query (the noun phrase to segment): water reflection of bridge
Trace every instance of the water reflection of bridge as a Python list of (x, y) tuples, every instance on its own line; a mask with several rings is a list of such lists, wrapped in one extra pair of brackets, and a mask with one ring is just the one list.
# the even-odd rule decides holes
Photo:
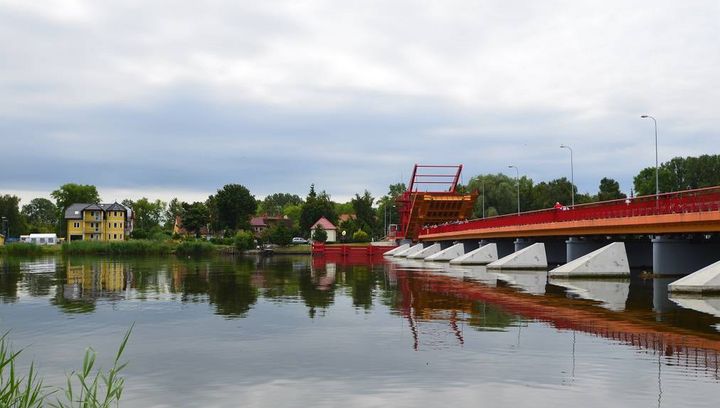
[[(540, 296), (519, 292), (515, 289), (507, 287), (490, 287), (476, 282), (468, 281), (430, 272), (404, 270), (391, 263), (388, 270), (397, 278), (397, 285), (402, 299), (400, 308), (403, 314), (412, 320), (420, 313), (415, 310), (427, 308), (420, 299), (431, 294), (454, 298), (468, 302), (480, 302), (497, 307), (507, 313), (518, 315), (528, 319), (547, 323), (558, 329), (581, 332), (615, 341), (657, 354), (665, 359), (666, 364), (674, 364), (701, 369), (711, 374), (715, 379), (719, 379), (720, 340), (716, 334), (703, 333), (669, 326), (638, 319), (631, 314), (614, 312), (597, 306), (580, 303), (564, 297)], [(450, 312), (464, 312), (466, 308), (450, 307)], [(437, 308), (439, 304), (433, 304), (432, 308)]]

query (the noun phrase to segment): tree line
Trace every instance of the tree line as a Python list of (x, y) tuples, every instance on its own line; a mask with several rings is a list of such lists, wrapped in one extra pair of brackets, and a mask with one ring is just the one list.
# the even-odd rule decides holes
[[(175, 198), (167, 202), (145, 198), (121, 201), (134, 212), (134, 227), (132, 238), (144, 238), (157, 239), (170, 236), (176, 223), (191, 235), (199, 236), (204, 230), (217, 237), (232, 238), (240, 231), (251, 231), (250, 220), (253, 216), (283, 217), (287, 222), (276, 222), (260, 236), (261, 241), (283, 244), (289, 243), (294, 236), (310, 237), (310, 227), (322, 216), (345, 232), (344, 239), (362, 241), (381, 238), (385, 235), (387, 225), (400, 223), (396, 199), (407, 189), (404, 183), (389, 185), (386, 195), (374, 198), (367, 190), (357, 194), (348, 202), (334, 202), (326, 191), (316, 191), (315, 185), (311, 185), (305, 198), (289, 193), (274, 193), (258, 201), (245, 186), (238, 184), (227, 184), (203, 201), (185, 202)], [(64, 218), (64, 210), (73, 203), (101, 203), (96, 186), (67, 183), (50, 193), (55, 202), (45, 198), (35, 198), (21, 207), (19, 197), (6, 194), (0, 196), (0, 216), (5, 217), (11, 236), (35, 232), (55, 232), (62, 236), (66, 235), (67, 224)], [(557, 202), (568, 205), (574, 196), (576, 204), (624, 198), (618, 182), (610, 178), (601, 179), (596, 193), (579, 193), (565, 177), (537, 183), (525, 176), (519, 179), (520, 201), (521, 212), (552, 207)], [(703, 155), (698, 157), (674, 158), (658, 167), (660, 192), (667, 192), (720, 185), (720, 155)], [(468, 193), (476, 190), (479, 194), (471, 217), (478, 218), (517, 212), (517, 183), (515, 178), (500, 173), (475, 175), (466, 184), (458, 186), (458, 191)], [(633, 189), (629, 194), (646, 195), (655, 193), (655, 167), (649, 167), (640, 171), (634, 178)]]

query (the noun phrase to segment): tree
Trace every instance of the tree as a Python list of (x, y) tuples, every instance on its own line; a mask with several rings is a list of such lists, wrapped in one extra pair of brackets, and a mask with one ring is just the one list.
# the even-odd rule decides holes
[(138, 238), (147, 238), (160, 231), (161, 226), (166, 209), (166, 203), (160, 200), (151, 201), (144, 197), (136, 201), (126, 200), (122, 203), (132, 209), (134, 216), (134, 222), (133, 237)]
[(181, 216), (183, 228), (190, 233), (194, 233), (195, 237), (199, 238), (202, 227), (206, 227), (209, 222), (209, 212), (207, 206), (201, 202), (195, 202), (191, 204), (185, 203), (182, 204), (183, 211)]
[(626, 195), (620, 191), (619, 184), (616, 180), (609, 178), (602, 178), (599, 185), (599, 190), (597, 196), (597, 201), (603, 201), (626, 198)]
[(279, 222), (268, 229), (268, 237), (270, 242), (275, 244), (282, 245), (288, 245), (292, 242), (293, 234), (292, 230), (287, 227), (283, 222)]
[(272, 216), (284, 215), (284, 210), (288, 205), (299, 206), (303, 204), (303, 200), (297, 195), (286, 193), (275, 193), (265, 197), (258, 205), (257, 213), (260, 215), (266, 214)]
[[(397, 198), (404, 193), (407, 189), (404, 183), (390, 184), (388, 190), (387, 194), (377, 200), (378, 207), (377, 210), (377, 219), (383, 218), (383, 226), (386, 227), (391, 224), (398, 224), (400, 220), (400, 217), (396, 202)], [(386, 235), (386, 231), (383, 231), (382, 235)]]
[(257, 202), (246, 187), (238, 184), (228, 184), (218, 191), (214, 198), (217, 211), (217, 216), (218, 228), (223, 229), (237, 230), (240, 229), (249, 229), (249, 225), (250, 217), (255, 214), (257, 207)]
[(16, 236), (26, 233), (27, 228), (23, 218), (20, 213), (19, 208), (20, 198), (13, 195), (0, 195), (0, 220), (4, 217), (7, 220), (5, 225), (0, 221), (0, 233), (5, 234), (6, 232), (3, 228), (7, 227), (9, 235)]
[(31, 232), (53, 232), (56, 227), (58, 219), (58, 209), (50, 200), (43, 198), (35, 198), (28, 204), (23, 206), (21, 213)]
[(58, 211), (58, 231), (61, 236), (65, 236), (67, 232), (67, 224), (64, 217), (64, 212), (71, 204), (81, 203), (96, 204), (100, 202), (100, 198), (95, 185), (84, 185), (72, 183), (68, 183), (61, 186), (50, 194), (56, 200), (56, 204)]
[(248, 231), (241, 230), (237, 232), (234, 238), (234, 242), (235, 246), (239, 251), (243, 251), (248, 250), (253, 248), (255, 240), (253, 234)]
[(175, 223), (176, 218), (182, 214), (183, 209), (182, 202), (176, 198), (173, 198), (168, 204), (164, 216), (165, 222), (165, 226), (166, 230), (172, 231)]
[(308, 231), (315, 222), (322, 217), (324, 217), (334, 224), (337, 222), (337, 215), (334, 204), (330, 199), (330, 196), (324, 191), (319, 194), (315, 193), (314, 185), (311, 185), (310, 191), (303, 205), (300, 216), (300, 227), (304, 234)]
[(351, 201), (356, 217), (356, 223), (359, 228), (365, 231), (370, 231), (370, 234), (376, 235), (381, 231), (376, 231), (376, 215), (375, 211), (372, 207), (374, 199), (366, 189), (362, 197), (356, 193), (354, 198)]
[[(480, 195), (475, 203), (472, 218), (481, 218), (483, 214), (482, 207), (482, 193), (484, 184), (485, 200), (485, 217), (489, 216), (507, 214), (517, 212), (517, 185), (514, 177), (510, 177), (502, 173), (494, 174), (479, 175), (470, 179), (467, 186), (467, 191), (478, 191)], [(531, 201), (532, 181), (523, 176), (520, 180), (521, 190), (521, 210), (525, 211), (529, 209), (527, 204)]]
[[(659, 166), (659, 187), (660, 193), (678, 191), (720, 185), (720, 155), (702, 155), (698, 157), (677, 157)], [(634, 179), (634, 190), (639, 195), (655, 195), (655, 167), (649, 167), (640, 171)]]
[(322, 242), (326, 242), (328, 237), (327, 238), (327, 233), (321, 225), (318, 225), (314, 230), (312, 235), (312, 239), (313, 241)]
[(300, 229), (299, 222), (302, 211), (302, 205), (298, 205), (288, 204), (283, 209), (283, 215), (287, 217), (292, 220), (294, 229)]
[(569, 180), (564, 177), (559, 179), (555, 179), (548, 182), (541, 182), (534, 186), (531, 194), (532, 200), (529, 206), (523, 210), (535, 210), (552, 208), (555, 203), (559, 202), (562, 204), (569, 205), (572, 201), (572, 196), (574, 188), (572, 184)]

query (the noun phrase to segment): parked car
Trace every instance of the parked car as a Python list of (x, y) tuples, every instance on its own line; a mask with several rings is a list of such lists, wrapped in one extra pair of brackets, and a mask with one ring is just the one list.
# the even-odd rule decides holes
[(309, 241), (301, 237), (295, 237), (293, 238), (292, 239), (292, 244), (307, 244), (308, 242)]

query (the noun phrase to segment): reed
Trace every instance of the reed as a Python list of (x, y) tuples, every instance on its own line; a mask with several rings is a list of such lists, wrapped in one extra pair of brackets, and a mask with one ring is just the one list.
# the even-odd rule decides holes
[[(119, 375), (128, 363), (120, 361), (126, 347), (134, 325), (124, 335), (111, 368), (106, 371), (99, 369), (95, 370), (96, 353), (91, 347), (86, 350), (81, 371), (72, 371), (68, 374), (65, 387), (53, 388), (44, 386), (43, 381), (38, 375), (32, 362), (26, 376), (22, 377), (17, 374), (16, 363), (17, 358), (23, 350), (13, 352), (7, 339), (7, 332), (0, 337), (0, 407), (15, 408), (38, 408), (48, 406), (59, 408), (108, 408), (118, 405), (121, 398), (124, 386), (124, 378)], [(54, 403), (49, 401), (52, 396), (56, 396)]]
[(142, 240), (131, 240), (127, 241), (113, 241), (109, 242), (97, 241), (74, 241), (64, 243), (62, 247), (62, 253), (72, 255), (88, 255), (92, 254), (113, 255), (163, 255), (170, 254), (173, 248), (171, 244), (162, 241)]

